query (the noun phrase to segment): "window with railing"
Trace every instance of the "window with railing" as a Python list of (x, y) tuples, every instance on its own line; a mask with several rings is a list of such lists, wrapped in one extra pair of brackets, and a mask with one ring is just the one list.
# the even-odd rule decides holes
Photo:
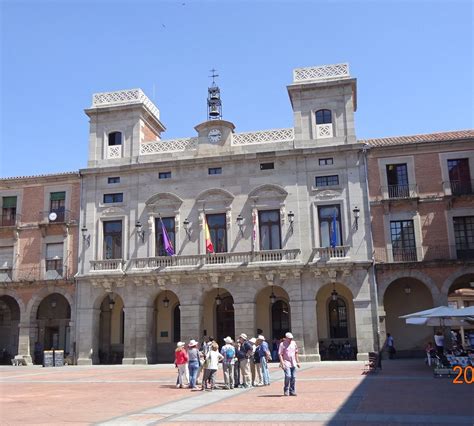
[(474, 216), (465, 216), (463, 217), (453, 217), (454, 232), (455, 238), (456, 250), (456, 254), (458, 259), (474, 259)]
[(104, 259), (122, 259), (122, 221), (118, 220), (113, 221), (103, 221), (103, 233), (104, 237), (103, 246), (103, 253)]
[(471, 177), (470, 175), (469, 160), (466, 158), (462, 159), (451, 159), (447, 161), (449, 176), (451, 191), (451, 195), (465, 195), (473, 193), (473, 187)]
[(227, 237), (226, 214), (210, 214), (206, 215), (206, 219), (210, 234), (211, 239), (214, 249), (214, 253), (222, 253), (227, 252)]
[(386, 171), (388, 188), (387, 189), (389, 198), (410, 198), (410, 190), (408, 176), (407, 164), (403, 163), (404, 164), (392, 164), (386, 165)]
[(315, 115), (316, 121), (316, 138), (324, 138), (333, 136), (332, 115), (331, 111), (327, 109), (323, 109), (316, 111)]
[(169, 256), (165, 248), (164, 240), (163, 235), (163, 227), (165, 228), (166, 232), (171, 243), (173, 247), (176, 247), (175, 242), (175, 217), (167, 217), (163, 218), (155, 218), (155, 238), (156, 256)]
[(404, 262), (417, 261), (417, 252), (413, 220), (390, 221), (390, 227), (392, 250), (393, 262)]
[(281, 249), (281, 237), (280, 214), (280, 210), (268, 210), (264, 211), (258, 211), (259, 219), (260, 243), (260, 250), (274, 250)]
[(11, 226), (15, 225), (16, 221), (16, 216), (17, 196), (8, 196), (6, 197), (2, 197), (2, 214), (1, 219), (0, 226)]
[(47, 274), (50, 271), (55, 271), (58, 275), (63, 276), (63, 243), (51, 243), (46, 245), (46, 258), (45, 265)]
[(56, 216), (54, 220), (56, 222), (65, 222), (65, 208), (66, 192), (62, 191), (63, 192), (54, 192), (50, 193), (50, 213), (55, 213)]
[(121, 158), (122, 154), (122, 133), (120, 132), (112, 132), (108, 134), (107, 159), (108, 158), (112, 159), (117, 158)]
[(320, 241), (320, 247), (333, 247), (341, 246), (342, 240), (340, 206), (337, 205), (318, 206), (318, 214)]
[(14, 247), (12, 246), (2, 246), (4, 247), (0, 247), (0, 269), (11, 269), (13, 264), (13, 257)]

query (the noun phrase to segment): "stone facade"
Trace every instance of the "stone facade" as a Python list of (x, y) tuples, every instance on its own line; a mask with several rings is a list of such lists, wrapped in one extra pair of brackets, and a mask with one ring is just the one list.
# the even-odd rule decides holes
[(0, 231), (0, 308), (1, 312), (0, 335), (0, 345), (4, 352), (2, 361), (10, 363), (10, 359), (17, 356), (30, 364), (33, 360), (35, 345), (44, 349), (64, 349), (66, 353), (73, 353), (74, 322), (72, 317), (74, 302), (74, 276), (77, 271), (78, 229), (79, 215), (80, 181), (78, 173), (66, 173), (53, 175), (0, 179), (0, 202), (2, 202), (2, 211)]
[[(241, 134), (235, 132), (235, 124), (220, 119), (204, 122), (195, 127), (197, 135), (185, 139), (165, 141), (161, 136), (164, 127), (159, 118), (159, 111), (141, 96), (116, 104), (123, 92), (103, 94), (101, 103), (85, 110), (90, 119), (89, 166), (81, 171), (83, 188), (81, 220), (86, 231), (79, 248), (79, 273), (77, 277), (77, 327), (78, 363), (83, 364), (103, 362), (143, 363), (170, 360), (177, 340), (199, 339), (205, 334), (221, 338), (228, 334), (234, 337), (243, 332), (253, 337), (260, 329), (270, 341), (291, 328), (306, 360), (320, 359), (319, 343), (352, 341), (359, 359), (365, 359), (376, 343), (376, 311), (366, 184), (365, 148), (355, 138), (356, 80), (344, 73), (309, 77), (290, 84), (288, 90), (294, 113), (294, 128)], [(205, 227), (211, 215), (218, 215), (222, 223), (219, 236), (225, 235), (223, 253), (206, 254)], [(176, 256), (158, 256), (157, 236), (161, 231), (160, 217), (172, 221)], [(265, 228), (268, 211), (277, 217), (272, 226), (272, 244)], [(152, 141), (144, 140), (143, 126), (154, 129), (159, 133)], [(119, 148), (110, 133), (121, 133)], [(116, 227), (115, 238), (109, 232), (111, 225)]]

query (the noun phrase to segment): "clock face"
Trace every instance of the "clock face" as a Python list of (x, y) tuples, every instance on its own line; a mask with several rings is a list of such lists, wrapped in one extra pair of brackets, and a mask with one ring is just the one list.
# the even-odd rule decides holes
[(220, 141), (222, 136), (221, 131), (218, 129), (211, 129), (208, 134), (208, 140), (212, 143), (216, 143)]

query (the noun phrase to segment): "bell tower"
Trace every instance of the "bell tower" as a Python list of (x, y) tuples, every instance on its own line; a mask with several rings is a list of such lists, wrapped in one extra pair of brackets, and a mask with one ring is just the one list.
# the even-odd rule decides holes
[(219, 76), (216, 73), (217, 70), (213, 69), (209, 71), (213, 74), (209, 77), (212, 77), (212, 82), (211, 87), (208, 88), (208, 97), (207, 101), (208, 111), (208, 120), (222, 120), (222, 105), (220, 95), (220, 88), (216, 85), (215, 78)]

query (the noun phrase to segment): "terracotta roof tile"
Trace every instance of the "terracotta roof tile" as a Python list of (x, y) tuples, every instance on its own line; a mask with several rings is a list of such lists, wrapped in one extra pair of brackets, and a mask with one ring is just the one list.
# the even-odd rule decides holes
[(470, 139), (474, 139), (474, 130), (461, 130), (457, 131), (441, 132), (438, 133), (424, 134), (405, 136), (401, 136), (380, 138), (360, 140), (358, 141), (369, 145), (375, 147), (420, 143), (437, 142)]

